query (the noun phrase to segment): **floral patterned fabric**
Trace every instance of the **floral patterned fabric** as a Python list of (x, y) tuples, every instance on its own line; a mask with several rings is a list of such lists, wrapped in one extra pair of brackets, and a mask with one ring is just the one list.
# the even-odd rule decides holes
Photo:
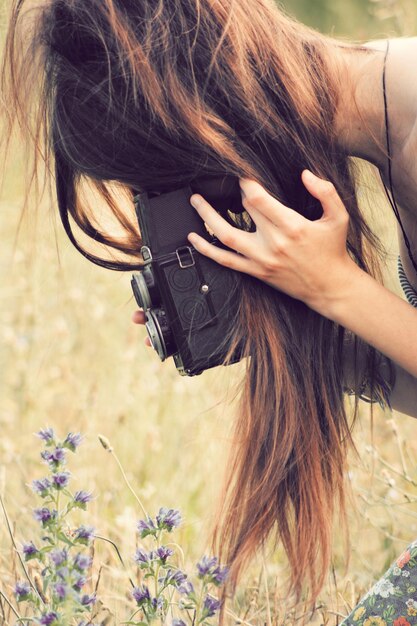
[(365, 595), (351, 613), (339, 626), (417, 626), (417, 539), (397, 558), (385, 574)]

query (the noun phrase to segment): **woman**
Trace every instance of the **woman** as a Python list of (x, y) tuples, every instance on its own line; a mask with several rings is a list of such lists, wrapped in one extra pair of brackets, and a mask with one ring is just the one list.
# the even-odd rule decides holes
[[(149, 0), (43, 0), (35, 9), (33, 1), (20, 0), (14, 1), (2, 76), (7, 108), (45, 150), (47, 163), (54, 161), (60, 215), (72, 243), (91, 261), (116, 270), (143, 266), (137, 262), (141, 241), (132, 209), (119, 206), (110, 192), (115, 182), (133, 195), (133, 190), (171, 191), (202, 177), (227, 173), (240, 178), (245, 214), (240, 218), (221, 219), (203, 199), (196, 210), (231, 251), (223, 253), (189, 235), (195, 249), (240, 272), (237, 293), (240, 305), (230, 352), (239, 341), (245, 342), (246, 371), (223, 512), (216, 534), (223, 558), (231, 564), (231, 582), (235, 583), (243, 566), (274, 529), (292, 564), (290, 588), (300, 598), (305, 585), (312, 604), (323, 586), (331, 556), (332, 518), (338, 504), (347, 539), (344, 478), (352, 425), (343, 404), (346, 389), (417, 417), (417, 376), (417, 311), (379, 284), (378, 241), (363, 218), (356, 198), (354, 173), (349, 156), (361, 156), (378, 166), (385, 181), (389, 181), (382, 82), (387, 43), (346, 45), (315, 32), (290, 19), (269, 0)], [(392, 174), (403, 222), (412, 246), (417, 174), (412, 168), (417, 95), (413, 82), (417, 43), (411, 40), (392, 40), (386, 71), (390, 109)], [(118, 219), (117, 232), (109, 233), (81, 198), (81, 183), (86, 179), (93, 182)], [(92, 239), (126, 255), (120, 260), (104, 260), (76, 240), (69, 217)], [(417, 288), (417, 278), (406, 254), (401, 255), (409, 281)], [(133, 321), (144, 322), (143, 313), (137, 312)]]

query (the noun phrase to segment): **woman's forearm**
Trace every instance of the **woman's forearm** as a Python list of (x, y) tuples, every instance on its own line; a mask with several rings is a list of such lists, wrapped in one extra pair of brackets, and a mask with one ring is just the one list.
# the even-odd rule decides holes
[(346, 268), (346, 275), (340, 278), (340, 288), (332, 292), (331, 296), (324, 297), (308, 304), (318, 312), (348, 329), (391, 359), (417, 379), (417, 310), (399, 297), (391, 292), (352, 262), (350, 266)]
[(321, 179), (308, 170), (303, 170), (302, 180), (309, 193), (321, 202), (323, 214), (319, 220), (310, 221), (272, 196), (255, 180), (239, 179), (243, 195), (242, 204), (255, 223), (256, 231), (250, 233), (234, 227), (223, 219), (204, 198), (195, 193), (190, 201), (206, 224), (228, 250), (219, 248), (194, 233), (189, 234), (188, 239), (197, 250), (229, 268), (249, 274), (303, 302), (326, 317), (346, 327), (407, 371), (417, 380), (417, 310), (381, 285), (358, 266), (348, 253), (346, 244), (349, 221), (349, 215), (333, 184)]

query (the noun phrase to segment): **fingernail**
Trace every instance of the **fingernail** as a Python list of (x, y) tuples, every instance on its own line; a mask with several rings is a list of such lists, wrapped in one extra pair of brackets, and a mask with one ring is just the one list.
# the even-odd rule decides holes
[(307, 179), (312, 181), (316, 179), (316, 177), (310, 170), (306, 169), (305, 171), (304, 169), (304, 175)]
[(199, 207), (201, 203), (202, 197), (198, 195), (192, 195), (190, 199), (190, 203), (194, 208), (198, 208)]

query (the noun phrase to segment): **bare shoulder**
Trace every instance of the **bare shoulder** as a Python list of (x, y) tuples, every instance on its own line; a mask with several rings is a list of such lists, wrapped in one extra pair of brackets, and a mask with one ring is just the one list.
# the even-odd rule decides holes
[[(403, 37), (391, 38), (389, 39), (390, 45), (390, 57), (394, 56), (394, 63), (397, 59), (398, 55), (403, 63), (405, 60), (410, 67), (414, 66), (417, 59), (417, 36), (413, 37)], [(372, 40), (365, 43), (365, 47), (379, 51), (385, 52), (387, 47), (387, 39), (381, 39), (377, 40)]]
[[(417, 36), (415, 37), (405, 37), (390, 39), (390, 46), (386, 72), (387, 95), (392, 119), (396, 122), (393, 126), (394, 140), (398, 146), (405, 146), (417, 125), (417, 50)], [(382, 52), (386, 52), (387, 40), (376, 40), (365, 43), (366, 47)]]
[[(417, 79), (417, 37), (391, 38), (386, 70), (386, 82), (388, 109), (393, 158), (393, 173), (396, 186), (397, 200), (404, 210), (416, 216), (417, 212), (416, 200), (417, 196)], [(385, 54), (387, 47), (387, 39), (367, 42), (366, 47)], [(384, 167), (379, 168), (386, 184), (388, 184), (387, 173)]]

